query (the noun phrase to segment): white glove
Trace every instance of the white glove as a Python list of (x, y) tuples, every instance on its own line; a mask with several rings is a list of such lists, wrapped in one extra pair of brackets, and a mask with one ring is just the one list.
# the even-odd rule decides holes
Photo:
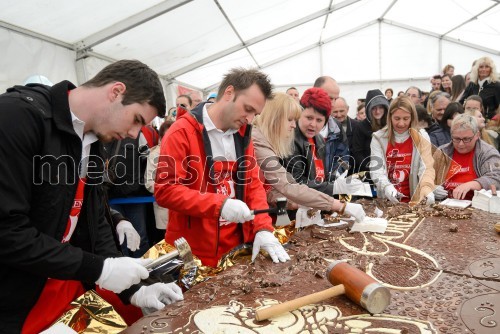
[(290, 260), (289, 256), (281, 244), (275, 236), (271, 232), (267, 231), (261, 231), (256, 234), (253, 244), (252, 259), (252, 263), (259, 253), (261, 248), (268, 252), (271, 258), (274, 263), (283, 262)]
[(355, 218), (355, 220), (359, 223), (363, 222), (366, 216), (366, 214), (361, 204), (351, 203), (347, 203), (345, 208), (344, 213), (349, 215)]
[(426, 197), (426, 205), (431, 205), (435, 203), (435, 196), (433, 192), (430, 192)]
[(183, 296), (181, 288), (174, 283), (154, 283), (156, 284), (141, 287), (138, 291), (133, 294), (130, 300), (131, 304), (141, 308), (148, 314), (164, 308), (166, 305), (171, 304), (177, 301), (183, 300)]
[(149, 273), (145, 266), (153, 261), (150, 259), (136, 259), (128, 257), (121, 257), (119, 258), (109, 258), (105, 259), (103, 268), (99, 279), (95, 282), (100, 288), (118, 293), (119, 293), (133, 285), (139, 283), (141, 280), (149, 277)]
[(399, 203), (398, 197), (399, 197), (403, 196), (395, 189), (394, 185), (390, 184), (384, 188), (384, 192), (385, 198), (389, 200), (392, 203)]
[(121, 220), (116, 227), (116, 232), (117, 230), (120, 245), (122, 245), (124, 241), (126, 235), (127, 243), (126, 243), (128, 250), (135, 251), (139, 249), (141, 239), (140, 236), (130, 222), (125, 220)]
[(234, 222), (243, 223), (250, 220), (254, 219), (254, 215), (252, 215), (250, 210), (247, 205), (243, 202), (239, 200), (231, 199), (227, 199), (224, 204), (221, 211), (221, 217), (229, 222)]
[(333, 186), (333, 195), (338, 194), (351, 194), (361, 190), (363, 186), (363, 182), (356, 177), (351, 177), (346, 178), (347, 172), (349, 171), (346, 171), (341, 175), (337, 172), (335, 180)]
[(434, 190), (433, 194), (434, 192), (435, 199), (440, 200), (442, 200), (448, 197), (448, 191), (444, 189), (444, 187), (440, 185), (438, 185)]

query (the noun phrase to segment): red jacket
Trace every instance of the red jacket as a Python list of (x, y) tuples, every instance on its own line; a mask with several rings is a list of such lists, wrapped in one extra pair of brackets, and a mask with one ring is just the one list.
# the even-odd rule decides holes
[[(162, 141), (155, 188), (155, 197), (158, 204), (169, 209), (169, 221), (166, 232), (165, 241), (171, 244), (178, 238), (183, 237), (187, 240), (194, 254), (200, 258), (205, 265), (216, 266), (217, 262), (223, 254), (218, 254), (219, 236), (219, 218), (226, 196), (216, 193), (208, 171), (212, 170), (211, 148), (207, 133), (203, 125), (203, 102), (196, 109), (178, 119), (173, 124)], [(250, 137), (251, 125), (243, 126), (234, 136), (236, 152), (239, 162), (238, 171), (239, 181), (235, 184), (236, 198), (242, 200), (252, 209), (268, 208), (265, 191), (262, 183), (259, 179), (259, 169), (256, 163), (253, 145)], [(260, 230), (274, 231), (270, 216), (266, 214), (258, 214), (254, 220), (239, 225), (241, 231), (240, 235), (235, 235), (231, 243), (234, 247), (244, 242), (253, 242), (256, 233)], [(207, 160), (207, 151), (209, 156)]]

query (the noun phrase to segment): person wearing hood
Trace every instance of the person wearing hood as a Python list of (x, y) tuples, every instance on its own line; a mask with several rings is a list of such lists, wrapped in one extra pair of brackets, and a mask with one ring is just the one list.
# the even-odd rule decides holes
[(370, 171), (368, 165), (370, 161), (371, 150), (370, 149), (370, 144), (373, 132), (377, 131), (385, 127), (387, 120), (387, 116), (389, 104), (386, 98), (379, 89), (367, 91), (366, 100), (366, 119), (358, 123), (354, 130), (352, 138), (352, 151), (351, 153), (355, 163), (354, 172)]
[(385, 198), (394, 203), (403, 202), (419, 203), (425, 198), (427, 204), (433, 204), (435, 200), (433, 192), (435, 172), (433, 166), (430, 138), (424, 129), (417, 130), (418, 119), (415, 106), (409, 97), (404, 96), (395, 98), (389, 109), (387, 124), (384, 128), (373, 133), (371, 144), (370, 176), (377, 188), (378, 197)]
[[(334, 161), (328, 162), (329, 166), (335, 166), (331, 169), (327, 169), (326, 152), (326, 144), (320, 132), (330, 118), (331, 108), (331, 104), (329, 96), (326, 91), (320, 88), (314, 87), (305, 91), (300, 101), (303, 110), (298, 121), (295, 131), (294, 147), (293, 154), (284, 161), (288, 172), (292, 174), (293, 178), (298, 182), (329, 195), (333, 195), (334, 191), (334, 183), (332, 182), (335, 176), (326, 171), (334, 171), (338, 169), (336, 166), (343, 163), (337, 154)], [(344, 145), (340, 139), (337, 146)]]

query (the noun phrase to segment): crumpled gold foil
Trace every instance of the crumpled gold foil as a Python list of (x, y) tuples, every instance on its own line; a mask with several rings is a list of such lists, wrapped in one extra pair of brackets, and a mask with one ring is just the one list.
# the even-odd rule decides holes
[(274, 231), (273, 233), (274, 235), (279, 241), (282, 245), (287, 243), (291, 238), (296, 231), (295, 226), (295, 220), (292, 220), (290, 225), (284, 226), (279, 226), (281, 227), (276, 226)]
[(95, 333), (108, 334), (119, 333), (128, 327), (127, 325), (120, 315), (115, 311), (113, 307), (102, 298), (93, 290), (89, 290), (70, 304), (72, 308), (61, 316), (54, 324), (62, 323), (79, 333)]
[[(251, 257), (252, 253), (252, 244), (241, 244), (222, 256), (218, 262), (217, 267), (204, 266), (201, 262), (202, 261), (193, 254), (193, 258), (196, 265), (194, 268), (188, 269), (180, 268), (179, 278), (177, 283), (186, 290), (199, 283), (203, 282), (232, 266), (242, 257)], [(169, 244), (162, 240), (149, 249), (143, 256), (143, 258), (150, 259), (155, 259), (172, 251), (176, 250), (175, 246)], [(292, 221), (290, 225), (281, 227), (276, 227), (273, 234), (279, 240), (281, 244), (287, 243), (295, 232), (295, 221)]]
[[(193, 254), (193, 258), (195, 265), (194, 267), (186, 270), (181, 267), (179, 271), (179, 278), (177, 283), (186, 290), (190, 289), (194, 285), (203, 281), (207, 279), (202, 269), (204, 267), (202, 264), (200, 259)], [(143, 258), (148, 259), (156, 259), (159, 257), (176, 250), (176, 247), (165, 242), (165, 240), (162, 240), (156, 244), (149, 249), (143, 256)]]

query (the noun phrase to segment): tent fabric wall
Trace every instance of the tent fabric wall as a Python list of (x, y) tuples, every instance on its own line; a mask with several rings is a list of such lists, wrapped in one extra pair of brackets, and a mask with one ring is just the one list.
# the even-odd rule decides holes
[(43, 75), (54, 83), (65, 79), (76, 82), (75, 53), (72, 51), (41, 40), (19, 34), (18, 33), (0, 28), (0, 48), (1, 52), (0, 61), (0, 92), (4, 92), (7, 88), (17, 84), (21, 84), (29, 77), (36, 74)]
[(448, 63), (455, 65), (456, 74), (468, 73), (473, 60), (488, 55), (500, 66), (500, 0), (419, 0), (318, 0), (314, 1), (292, 0), (150, 0), (146, 1), (126, 0), (75, 0), (70, 2), (63, 0), (0, 0), (0, 91), (14, 84), (22, 83), (28, 75), (41, 74), (56, 82), (66, 78), (80, 85), (110, 62), (119, 59), (139, 59), (155, 69), (161, 76), (167, 95), (168, 107), (175, 102), (175, 88), (178, 84), (207, 93), (216, 90), (223, 74), (233, 67), (257, 67), (269, 74), (277, 90), (292, 86), (309, 87), (319, 75), (329, 75), (340, 81), (342, 94), (348, 94), (351, 105), (369, 89), (391, 87), (397, 91), (421, 81), (420, 88), (428, 90), (428, 77), (437, 73)]

